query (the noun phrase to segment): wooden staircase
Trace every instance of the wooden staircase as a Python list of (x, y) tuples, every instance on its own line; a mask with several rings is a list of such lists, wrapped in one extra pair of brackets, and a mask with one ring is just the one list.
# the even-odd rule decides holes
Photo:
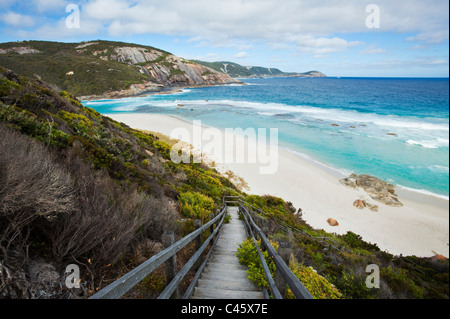
[(239, 207), (227, 206), (228, 213), (231, 217), (231, 221), (223, 226), (223, 230), (212, 253), (211, 257), (199, 279), (198, 284), (193, 293), (192, 299), (264, 299), (263, 291), (248, 280), (246, 272), (247, 268), (239, 263), (236, 254), (239, 244), (246, 240), (246, 231), (243, 222), (238, 218)]
[[(294, 295), (298, 299), (314, 299), (309, 291), (289, 268), (289, 253), (286, 243), (280, 242), (279, 249), (284, 248), (283, 252), (278, 253), (259, 226), (253, 221), (252, 214), (259, 210), (236, 196), (224, 196), (222, 209), (209, 221), (175, 243), (173, 231), (167, 231), (164, 236), (172, 242), (169, 246), (93, 295), (88, 299), (119, 299), (164, 263), (166, 267), (166, 276), (169, 282), (157, 299), (178, 298), (180, 283), (196, 263), (201, 261), (201, 265), (196, 273), (189, 286), (185, 291), (182, 299), (263, 299), (269, 296), (268, 292), (257, 287), (248, 280), (245, 267), (239, 263), (236, 254), (239, 245), (246, 240), (248, 236), (253, 239), (254, 246), (258, 246), (255, 235), (261, 240), (261, 244), (274, 262), (277, 268), (276, 279), (273, 278), (264, 256), (260, 250), (257, 251), (271, 295), (275, 299), (284, 299), (280, 289), (288, 285)], [(176, 254), (189, 244), (200, 239), (202, 234), (211, 231), (208, 238), (204, 240), (202, 244), (196, 242), (196, 251), (180, 270), (177, 269)], [(232, 217), (231, 222), (226, 224), (224, 222), (227, 213)], [(208, 247), (212, 247), (204, 260), (202, 257)], [(244, 218), (244, 222), (239, 219), (240, 213)], [(228, 206), (231, 204), (238, 204), (239, 206)]]

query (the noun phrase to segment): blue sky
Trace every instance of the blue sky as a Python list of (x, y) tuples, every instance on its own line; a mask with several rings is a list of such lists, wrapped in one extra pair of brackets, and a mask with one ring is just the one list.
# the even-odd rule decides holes
[[(445, 0), (273, 0), (85, 0), (76, 1), (54, 0), (16, 1), (0, 0), (0, 42), (28, 40), (49, 40), (67, 42), (76, 42), (100, 39), (139, 43), (156, 47), (187, 59), (199, 59), (209, 61), (232, 61), (240, 64), (278, 68), (287, 72), (303, 72), (311, 70), (319, 70), (330, 76), (350, 76), (449, 77), (449, 2)], [(80, 21), (79, 28), (68, 28), (66, 20), (73, 12), (65, 12), (69, 4), (78, 6)], [(375, 28), (370, 28), (373, 22), (380, 22)]]

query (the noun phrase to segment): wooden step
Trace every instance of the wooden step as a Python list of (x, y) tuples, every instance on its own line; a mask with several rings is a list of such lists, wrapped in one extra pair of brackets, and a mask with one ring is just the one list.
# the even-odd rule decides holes
[(192, 299), (264, 299), (264, 295), (261, 289), (255, 286), (247, 277), (247, 267), (241, 264), (236, 256), (239, 245), (248, 237), (243, 223), (238, 217), (238, 207), (228, 207), (228, 212), (232, 218), (231, 222), (223, 226), (222, 232), (212, 253), (211, 257), (201, 275), (193, 294)]
[(249, 281), (248, 280), (244, 281), (243, 280), (239, 281), (227, 281), (219, 280), (203, 279), (199, 279), (198, 286), (198, 287), (203, 288), (210, 288), (219, 290), (223, 290), (246, 291), (260, 291), (260, 288), (257, 287)]
[(215, 255), (210, 258), (208, 262), (208, 264), (213, 263), (235, 264), (237, 264), (241, 265), (237, 257), (233, 255), (219, 254), (221, 255)]
[(252, 283), (247, 279), (249, 278), (246, 277), (233, 277), (217, 279), (219, 278), (213, 274), (207, 274), (203, 273), (200, 278), (201, 279), (210, 280), (215, 281), (213, 280), (218, 280), (232, 282), (238, 282), (242, 284)]
[(228, 270), (232, 271), (237, 270), (241, 270), (246, 271), (247, 269), (247, 267), (243, 265), (236, 261), (237, 262), (231, 262), (227, 263), (223, 262), (209, 262), (207, 266), (207, 269), (214, 270)]
[(204, 271), (203, 273), (206, 274), (217, 275), (218, 277), (218, 279), (222, 279), (224, 277), (229, 278), (242, 276), (240, 277), (247, 277), (246, 271), (244, 270), (232, 269), (234, 270), (220, 269), (215, 269), (211, 268), (211, 269), (207, 267)]
[(204, 288), (196, 287), (194, 291), (194, 299), (199, 299), (203, 298), (210, 299), (264, 299), (264, 295), (262, 291), (246, 291), (226, 290), (222, 290), (210, 288)]

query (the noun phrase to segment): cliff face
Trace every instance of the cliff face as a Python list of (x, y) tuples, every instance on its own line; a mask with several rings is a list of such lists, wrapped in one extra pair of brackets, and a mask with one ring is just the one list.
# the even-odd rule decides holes
[(0, 44), (0, 64), (16, 72), (30, 77), (37, 76), (61, 89), (68, 91), (83, 99), (120, 97), (161, 91), (168, 88), (177, 87), (207, 86), (234, 83), (241, 83), (228, 75), (176, 56), (172, 54), (156, 48), (126, 43), (103, 41), (76, 43), (75, 44), (38, 41), (29, 41), (20, 43), (6, 43)]
[(115, 60), (133, 65), (138, 67), (140, 73), (150, 76), (153, 82), (167, 86), (176, 85), (187, 85), (191, 86), (212, 85), (232, 83), (240, 82), (225, 74), (216, 71), (207, 67), (183, 59), (174, 55), (155, 50), (150, 51), (146, 49), (137, 47), (117, 47), (109, 58)]

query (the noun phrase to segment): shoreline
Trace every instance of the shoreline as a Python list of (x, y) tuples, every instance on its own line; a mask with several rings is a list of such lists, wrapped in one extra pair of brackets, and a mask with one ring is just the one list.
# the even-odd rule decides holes
[[(449, 196), (443, 195), (429, 191), (420, 189), (416, 189), (408, 187), (401, 185), (394, 185), (396, 189), (397, 194), (400, 194), (410, 200), (419, 202), (428, 201), (436, 201), (440, 207), (448, 208), (448, 204), (450, 199)], [(300, 157), (314, 165), (328, 172), (332, 175), (339, 179), (347, 178), (353, 172), (347, 171), (349, 172), (344, 173), (345, 170), (333, 167), (311, 158), (309, 156), (298, 151), (292, 150), (289, 147), (283, 148), (286, 151)]]
[[(302, 208), (304, 220), (314, 228), (341, 235), (351, 231), (361, 236), (365, 241), (377, 244), (379, 248), (395, 255), (415, 255), (419, 257), (429, 257), (439, 254), (449, 257), (449, 221), (448, 200), (403, 188), (395, 187), (404, 207), (391, 207), (376, 203), (379, 207), (379, 212), (373, 212), (368, 209), (360, 210), (353, 207), (353, 201), (368, 197), (364, 191), (352, 189), (341, 184), (337, 172), (332, 173), (332, 169), (301, 156), (280, 147), (278, 151), (278, 169), (276, 174), (268, 175), (260, 175), (258, 164), (244, 164), (228, 163), (216, 165), (216, 169), (225, 171), (229, 170), (245, 180), (251, 190), (243, 190), (250, 194), (264, 195), (268, 194), (282, 198), (293, 203), (296, 208)], [(192, 133), (193, 127), (192, 122), (170, 115), (142, 113), (110, 113), (105, 115), (136, 129), (158, 132), (168, 136), (175, 129), (180, 127)], [(336, 219), (340, 225), (334, 228), (327, 223), (328, 218)]]
[[(158, 86), (162, 89), (158, 90), (148, 90), (140, 92), (129, 93), (128, 94), (129, 90), (116, 91), (103, 94), (104, 95), (95, 95), (81, 96), (77, 97), (80, 101), (85, 102), (93, 101), (110, 100), (115, 100), (119, 99), (130, 98), (145, 97), (155, 95), (168, 95), (176, 93), (186, 89), (200, 88), (220, 86), (233, 85), (248, 85), (243, 82), (229, 82), (231, 83), (216, 84), (202, 85), (180, 86)], [(106, 96), (109, 94), (111, 96)]]

